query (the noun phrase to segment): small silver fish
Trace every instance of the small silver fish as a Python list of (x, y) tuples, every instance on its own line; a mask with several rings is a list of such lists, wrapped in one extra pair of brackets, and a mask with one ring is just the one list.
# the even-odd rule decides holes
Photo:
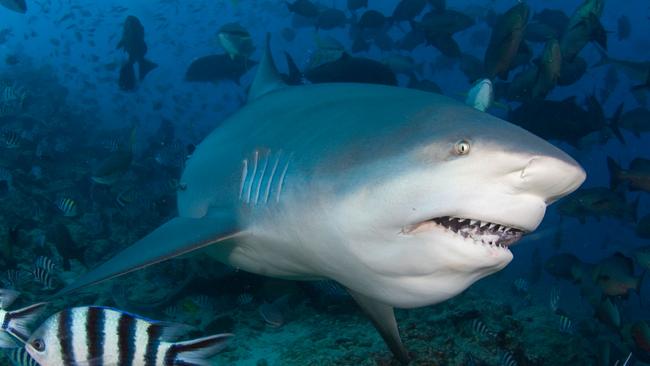
[(67, 309), (51, 316), (31, 335), (25, 346), (29, 354), (41, 365), (109, 365), (132, 366), (141, 365), (162, 366), (185, 365), (207, 365), (206, 359), (213, 356), (225, 347), (225, 342), (232, 334), (219, 334), (182, 342), (171, 342), (173, 338), (186, 331), (185, 327), (152, 320), (116, 309), (95, 306)]

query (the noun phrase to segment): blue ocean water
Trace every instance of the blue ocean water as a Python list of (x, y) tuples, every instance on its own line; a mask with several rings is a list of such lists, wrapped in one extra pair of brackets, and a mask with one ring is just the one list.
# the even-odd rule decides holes
[[(281, 2), (257, 0), (192, 1), (30, 1), (0, 0), (0, 252), (0, 278), (4, 288), (22, 294), (10, 310), (46, 300), (50, 303), (22, 336), (7, 335), (11, 347), (20, 349), (47, 318), (78, 306), (106, 306), (147, 319), (191, 325), (178, 340), (191, 340), (215, 334), (234, 333), (209, 362), (215, 365), (399, 365), (399, 351), (394, 355), (345, 287), (395, 310), (401, 338), (413, 365), (641, 365), (650, 362), (650, 328), (647, 310), (650, 224), (647, 193), (650, 189), (648, 92), (650, 88), (650, 4), (644, 1), (580, 0), (492, 1), (346, 0)], [(338, 273), (331, 269), (357, 271), (349, 256), (372, 254), (368, 267), (400, 258), (401, 246), (393, 251), (365, 242), (378, 230), (373, 209), (337, 211), (336, 226), (322, 226), (327, 233), (342, 231), (346, 221), (369, 225), (364, 245), (337, 256), (338, 245), (322, 251), (307, 249), (309, 261), (291, 245), (288, 253), (274, 251), (281, 240), (253, 224), (257, 245), (229, 246), (226, 255), (216, 244), (185, 255), (184, 241), (193, 249), (218, 237), (209, 224), (181, 226), (154, 238), (97, 274), (99, 280), (165, 258), (161, 263), (60, 296), (62, 290), (166, 222), (178, 216), (220, 216), (219, 194), (237, 196), (238, 205), (226, 222), (256, 218), (259, 198), (279, 197), (292, 189), (310, 198), (322, 193), (309, 210), (291, 213), (311, 222), (328, 222), (341, 195), (363, 185), (349, 200), (363, 204), (369, 196), (384, 204), (402, 203), (398, 183), (373, 192), (365, 181), (412, 182), (404, 167), (390, 160), (413, 142), (393, 130), (349, 125), (364, 113), (379, 120), (380, 103), (364, 105), (354, 99), (380, 84), (438, 92), (450, 99), (433, 103), (431, 121), (446, 118), (446, 106), (465, 102), (474, 84), (488, 78), (494, 101), (485, 113), (518, 124), (570, 155), (586, 171), (586, 181), (574, 192), (560, 190), (572, 171), (542, 171), (542, 180), (559, 194), (540, 201), (542, 206), (566, 194), (546, 209), (544, 219), (534, 231), (502, 221), (519, 208), (507, 199), (488, 201), (463, 189), (462, 178), (484, 179), (485, 162), (473, 166), (470, 175), (444, 175), (438, 187), (458, 187), (456, 205), (486, 216), (496, 212), (501, 219), (463, 216), (463, 210), (440, 211), (419, 222), (474, 238), (504, 242), (505, 234), (495, 234), (473, 219), (525, 231), (522, 239), (510, 248), (514, 259), (501, 271), (459, 287), (453, 278), (421, 292), (445, 293), (435, 300), (408, 301), (423, 295), (409, 287), (394, 304), (386, 304), (395, 291), (363, 276)], [(267, 33), (273, 58), (291, 88), (338, 82), (373, 84), (353, 92), (334, 86), (316, 97), (248, 97), (263, 57)], [(480, 153), (469, 136), (483, 136), (482, 115), (453, 111), (455, 138), (448, 149), (459, 155)], [(312, 145), (321, 148), (327, 165), (294, 174), (304, 157), (289, 148)], [(252, 104), (271, 106), (243, 131), (219, 130), (225, 121), (238, 121)], [(405, 97), (396, 89), (381, 100), (394, 104), (395, 119), (416, 114), (407, 107), (426, 96)], [(333, 136), (342, 131), (358, 138), (357, 149), (330, 161), (339, 147)], [(327, 247), (313, 230), (314, 243), (304, 240), (297, 224), (277, 231), (305, 247)], [(324, 176), (348, 177), (346, 182), (318, 192), (310, 182)], [(320, 261), (326, 263), (301, 281), (288, 280), (283, 265), (302, 273)], [(201, 143), (212, 131), (232, 133), (213, 150)], [(265, 133), (274, 123), (285, 137), (273, 137), (280, 150), (272, 149)], [(88, 339), (88, 326), (63, 330), (72, 339)], [(537, 148), (516, 133), (512, 144), (523, 150)], [(284, 124), (293, 114), (305, 113), (304, 124)], [(363, 136), (378, 133), (386, 145), (375, 146)], [(385, 220), (412, 217), (396, 208)], [(306, 132), (324, 124), (329, 132), (312, 136)], [(396, 268), (419, 268), (421, 262), (394, 263)], [(226, 227), (217, 235), (238, 234), (236, 225)], [(181, 174), (197, 160), (192, 176)], [(199, 201), (211, 207), (203, 211), (193, 206)], [(240, 150), (261, 140), (253, 152)], [(404, 273), (392, 272), (386, 277), (405, 278)], [(285, 217), (286, 211), (272, 211), (276, 217)], [(47, 359), (41, 365), (64, 364)], [(442, 269), (430, 277), (444, 278)], [(304, 135), (300, 145), (290, 143)]]

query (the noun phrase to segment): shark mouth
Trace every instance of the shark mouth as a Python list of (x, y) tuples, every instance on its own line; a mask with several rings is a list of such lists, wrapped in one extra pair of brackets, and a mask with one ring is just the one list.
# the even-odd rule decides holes
[(439, 227), (452, 232), (466, 239), (471, 239), (478, 243), (507, 249), (510, 246), (522, 238), (525, 233), (523, 230), (499, 224), (479, 220), (447, 216), (434, 218), (412, 226), (408, 230), (409, 233), (414, 233), (423, 229), (428, 229), (432, 225)]

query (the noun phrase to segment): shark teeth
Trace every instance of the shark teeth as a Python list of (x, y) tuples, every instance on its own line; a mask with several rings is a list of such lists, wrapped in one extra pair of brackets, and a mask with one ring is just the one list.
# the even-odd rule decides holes
[(471, 239), (476, 243), (502, 248), (506, 248), (516, 242), (523, 236), (524, 232), (518, 229), (499, 224), (473, 219), (446, 216), (435, 218), (429, 221), (433, 222), (461, 236), (466, 239)]

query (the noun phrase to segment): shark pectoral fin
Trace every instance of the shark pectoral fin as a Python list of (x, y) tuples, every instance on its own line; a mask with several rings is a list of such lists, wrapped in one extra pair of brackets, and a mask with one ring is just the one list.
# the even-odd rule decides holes
[(87, 286), (101, 282), (192, 251), (233, 237), (241, 233), (234, 219), (209, 217), (199, 218), (192, 218), (176, 217), (159, 227), (148, 235), (81, 277), (54, 296), (59, 296)]
[(401, 340), (398, 328), (394, 314), (393, 307), (379, 302), (366, 296), (349, 289), (347, 289), (352, 297), (370, 319), (386, 343), (393, 354), (401, 363), (407, 365), (410, 361), (410, 357)]

